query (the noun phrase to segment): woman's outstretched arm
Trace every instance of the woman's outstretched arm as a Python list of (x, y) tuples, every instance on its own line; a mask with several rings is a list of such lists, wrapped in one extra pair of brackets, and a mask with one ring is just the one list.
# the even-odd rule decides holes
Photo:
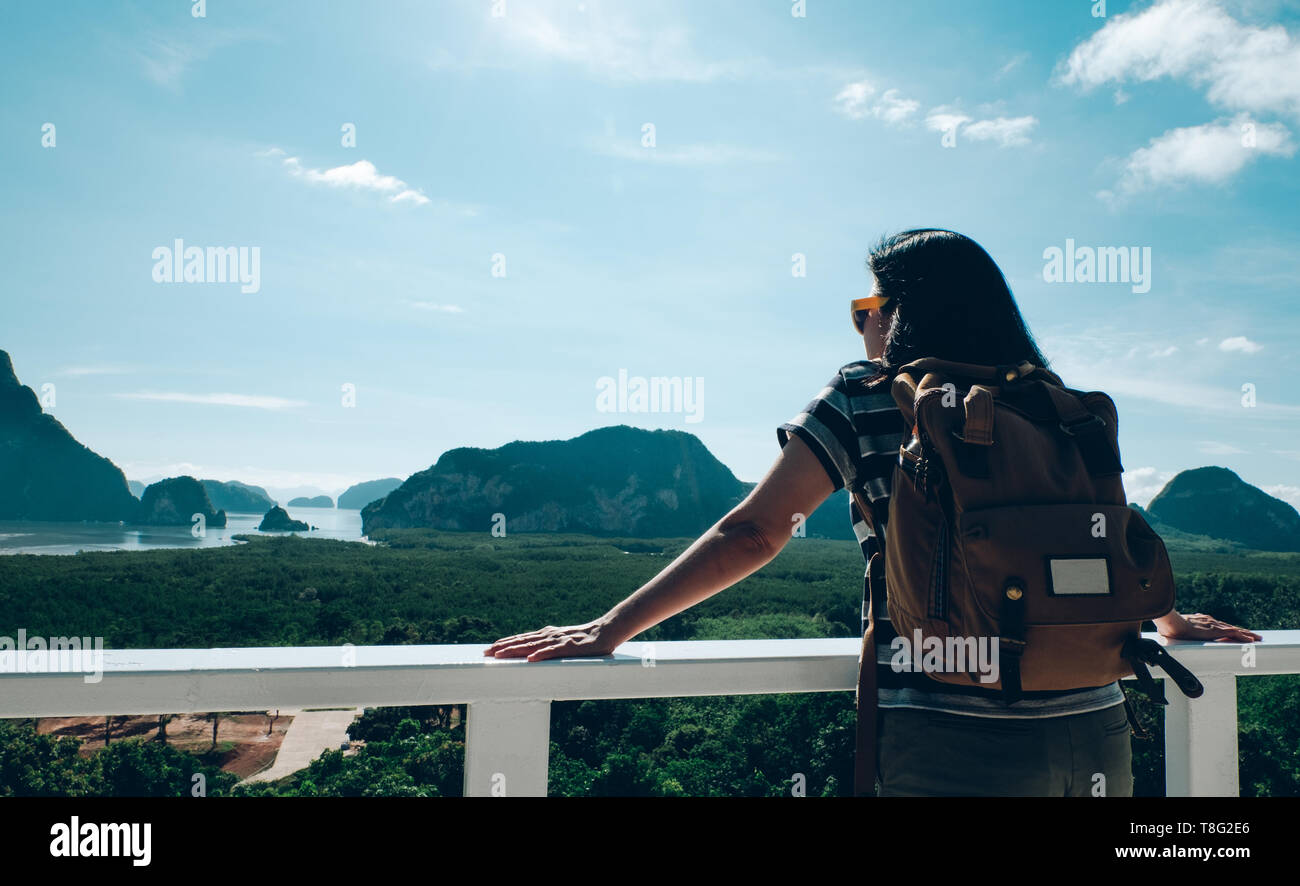
[(792, 436), (767, 473), (747, 497), (656, 576), (604, 615), (586, 624), (541, 629), (500, 639), (486, 649), (484, 654), (501, 658), (524, 657), (533, 662), (549, 658), (605, 655), (643, 631), (740, 581), (772, 560), (790, 539), (796, 513), (807, 517), (835, 490), (829, 476), (812, 450), (800, 439)]

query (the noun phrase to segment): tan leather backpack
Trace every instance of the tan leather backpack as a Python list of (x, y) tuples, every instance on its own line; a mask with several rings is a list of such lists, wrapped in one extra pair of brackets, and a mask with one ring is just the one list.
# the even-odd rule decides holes
[[(896, 654), (894, 667), (920, 670), (938, 682), (1000, 690), (1005, 704), (1012, 705), (1027, 691), (1091, 688), (1133, 675), (1162, 704), (1145, 663), (1160, 664), (1188, 696), (1201, 694), (1200, 683), (1157, 643), (1139, 636), (1142, 622), (1167, 614), (1174, 606), (1174, 582), (1164, 542), (1127, 502), (1122, 484), (1115, 403), (1105, 393), (1068, 390), (1056, 374), (1031, 364), (987, 367), (922, 358), (874, 381), (888, 383), (908, 429), (894, 473), (885, 536), (884, 564), (870, 563), (870, 582), (887, 586), (889, 617), (906, 650)], [(874, 791), (876, 698), (874, 625), (866, 630), (860, 664), (857, 793)], [(857, 494), (859, 509), (870, 520), (871, 508)]]

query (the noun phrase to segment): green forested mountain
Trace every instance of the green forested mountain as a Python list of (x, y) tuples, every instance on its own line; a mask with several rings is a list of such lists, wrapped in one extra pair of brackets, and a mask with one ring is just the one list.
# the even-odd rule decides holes
[(194, 514), (203, 513), (207, 526), (217, 528), (226, 526), (226, 511), (214, 508), (203, 485), (193, 477), (181, 476), (163, 480), (148, 486), (142, 495), (134, 522), (146, 525), (190, 525)]
[(1180, 472), (1149, 503), (1147, 511), (1162, 524), (1187, 533), (1235, 542), (1247, 548), (1269, 551), (1300, 551), (1300, 515), (1294, 507), (1241, 480), (1233, 471), (1222, 467), (1203, 467)]
[(59, 421), (44, 412), (34, 391), (17, 380), (9, 355), (0, 350), (0, 519), (68, 521), (130, 521), (137, 505), (123, 474), (112, 462), (77, 442)]
[(383, 498), (390, 492), (402, 485), (402, 480), (398, 478), (386, 478), (354, 484), (338, 496), (337, 507), (343, 509), (362, 509), (368, 504)]
[(596, 429), (566, 441), (514, 442), (496, 449), (460, 448), (445, 452), (431, 468), (411, 476), (397, 489), (363, 509), (363, 530), (408, 527), (472, 530), (492, 528), (495, 513), (504, 515), (508, 532), (572, 531), (606, 535), (667, 536), (696, 534), (707, 528), (743, 497), (746, 488), (694, 435), (676, 430), (644, 430), (621, 425)]

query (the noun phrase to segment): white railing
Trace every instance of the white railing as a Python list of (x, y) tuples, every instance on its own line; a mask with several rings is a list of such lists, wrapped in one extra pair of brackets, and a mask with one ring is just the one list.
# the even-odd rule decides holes
[[(854, 691), (860, 641), (831, 639), (648, 642), (625, 642), (613, 656), (532, 662), (484, 657), (482, 645), (339, 647), (265, 647), (195, 650), (106, 650), (99, 653), (53, 653), (41, 663), (29, 651), (26, 662), (0, 672), (0, 718), (157, 714), (288, 708), (365, 707), (468, 704), (464, 790), (465, 796), (542, 796), (546, 795), (551, 701), (565, 700)], [(1167, 795), (1174, 796), (1238, 795), (1236, 677), (1300, 673), (1300, 631), (1266, 631), (1249, 661), (1240, 644), (1174, 642), (1166, 645), (1206, 685), (1203, 697), (1190, 701), (1168, 682), (1165, 730)]]

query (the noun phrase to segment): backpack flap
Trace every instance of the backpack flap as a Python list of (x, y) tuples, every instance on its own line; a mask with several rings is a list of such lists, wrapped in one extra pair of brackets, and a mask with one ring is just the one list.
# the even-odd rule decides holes
[(1161, 617), (1173, 609), (1175, 591), (1165, 545), (1137, 511), (1125, 505), (1063, 503), (1002, 506), (960, 513), (957, 523), (958, 543), (963, 551), (962, 563), (976, 605), (989, 622), (997, 624), (1006, 587), (1014, 583), (1023, 592), (1023, 618), (1025, 627), (1129, 623)]

